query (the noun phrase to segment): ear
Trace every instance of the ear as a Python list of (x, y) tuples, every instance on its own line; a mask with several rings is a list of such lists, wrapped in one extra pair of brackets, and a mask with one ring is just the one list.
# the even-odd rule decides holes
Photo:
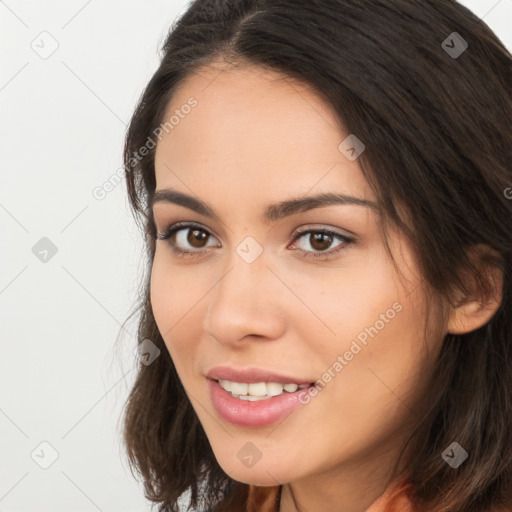
[(471, 297), (460, 295), (456, 306), (451, 309), (447, 323), (447, 332), (454, 334), (465, 334), (475, 330), (483, 326), (490, 321), (498, 309), (502, 301), (503, 273), (498, 265), (489, 261), (494, 257), (495, 262), (501, 259), (500, 255), (490, 247), (482, 244), (474, 245), (470, 250), (470, 255), (476, 265), (480, 270), (481, 274), (488, 280), (492, 288), (492, 292), (491, 296), (482, 296), (480, 291), (476, 288), (476, 282), (474, 276), (469, 276), (468, 288), (471, 292)]

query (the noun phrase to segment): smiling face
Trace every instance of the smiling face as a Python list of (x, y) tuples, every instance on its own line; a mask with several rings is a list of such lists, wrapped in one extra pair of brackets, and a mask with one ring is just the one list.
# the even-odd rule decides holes
[[(350, 134), (342, 131), (331, 109), (311, 89), (254, 66), (218, 71), (207, 68), (189, 78), (173, 98), (165, 120), (194, 97), (198, 104), (158, 142), (155, 160), (156, 194), (153, 211), (158, 234), (183, 222), (170, 238), (157, 241), (151, 279), (151, 301), (155, 319), (186, 391), (223, 470), (235, 480), (262, 485), (302, 481), (321, 476), (369, 471), (371, 463), (385, 471), (378, 455), (394, 453), (402, 443), (406, 427), (419, 411), (418, 400), (432, 368), (426, 353), (437, 351), (445, 331), (438, 327), (434, 341), (424, 341), (423, 328), (426, 314), (421, 277), (407, 243), (395, 232), (389, 243), (404, 280), (398, 278), (380, 236), (375, 198), (356, 161), (348, 159), (338, 146)], [(283, 394), (257, 401), (235, 398), (215, 381), (220, 378), (240, 384), (221, 383), (237, 393)], [(284, 391), (275, 384), (316, 383), (316, 388)], [(303, 200), (324, 194), (332, 194), (329, 204)], [(261, 382), (276, 382), (268, 387), (243, 385)], [(298, 200), (302, 201), (283, 208), (275, 205)], [(228, 373), (209, 373), (223, 366)], [(341, 194), (358, 200), (339, 201)]]

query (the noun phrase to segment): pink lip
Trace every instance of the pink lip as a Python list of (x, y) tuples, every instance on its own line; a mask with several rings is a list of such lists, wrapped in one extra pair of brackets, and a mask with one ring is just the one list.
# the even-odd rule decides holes
[(255, 368), (244, 368), (236, 369), (231, 367), (221, 366), (214, 368), (207, 372), (206, 377), (215, 380), (227, 380), (235, 382), (251, 383), (266, 382), (273, 382), (285, 384), (290, 383), (294, 383), (299, 385), (312, 383), (316, 379), (306, 380), (295, 377), (280, 374), (267, 370)]
[(283, 419), (294, 411), (294, 410), (302, 404), (299, 400), (300, 393), (307, 393), (307, 388), (302, 389), (292, 393), (284, 392), (283, 394), (263, 400), (254, 402), (241, 400), (232, 396), (230, 392), (224, 390), (216, 380), (208, 379), (209, 392), (214, 407), (218, 414), (226, 421), (232, 424), (244, 427), (261, 427), (273, 424)]
[(232, 396), (230, 392), (223, 389), (217, 381), (218, 379), (245, 383), (270, 382), (304, 384), (309, 384), (313, 381), (305, 380), (279, 374), (265, 370), (251, 368), (237, 369), (226, 367), (215, 367), (207, 373), (209, 392), (215, 410), (224, 420), (232, 424), (245, 427), (261, 427), (273, 424), (285, 418), (301, 405), (299, 398), (301, 393), (307, 393), (307, 388), (301, 389), (292, 393), (286, 392), (278, 396), (254, 402), (241, 400)]

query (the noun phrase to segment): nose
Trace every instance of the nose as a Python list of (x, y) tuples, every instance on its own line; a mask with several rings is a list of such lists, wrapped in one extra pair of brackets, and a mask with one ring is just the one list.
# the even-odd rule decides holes
[(290, 300), (289, 296), (285, 298), (286, 288), (268, 265), (264, 251), (255, 261), (248, 263), (233, 250), (226, 272), (208, 296), (210, 300), (204, 320), (204, 331), (222, 344), (239, 347), (242, 342), (252, 339), (265, 340), (277, 339), (282, 336), (286, 328), (285, 301)]

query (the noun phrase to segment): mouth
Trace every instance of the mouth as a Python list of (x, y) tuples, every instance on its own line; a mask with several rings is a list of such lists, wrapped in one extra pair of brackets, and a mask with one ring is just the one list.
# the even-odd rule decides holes
[(302, 398), (302, 394), (307, 394), (307, 388), (314, 386), (314, 383), (283, 383), (262, 381), (258, 382), (240, 382), (223, 379), (214, 379), (206, 378), (211, 401), (216, 412), (225, 421), (235, 426), (254, 428), (259, 428), (275, 424), (283, 420), (302, 405), (307, 403)]
[(254, 382), (248, 383), (231, 381), (229, 380), (219, 379), (215, 381), (226, 391), (230, 393), (232, 397), (239, 399), (253, 402), (270, 399), (274, 397), (283, 395), (285, 393), (293, 393), (299, 390), (304, 389), (314, 384), (306, 384), (287, 383), (273, 382)]

